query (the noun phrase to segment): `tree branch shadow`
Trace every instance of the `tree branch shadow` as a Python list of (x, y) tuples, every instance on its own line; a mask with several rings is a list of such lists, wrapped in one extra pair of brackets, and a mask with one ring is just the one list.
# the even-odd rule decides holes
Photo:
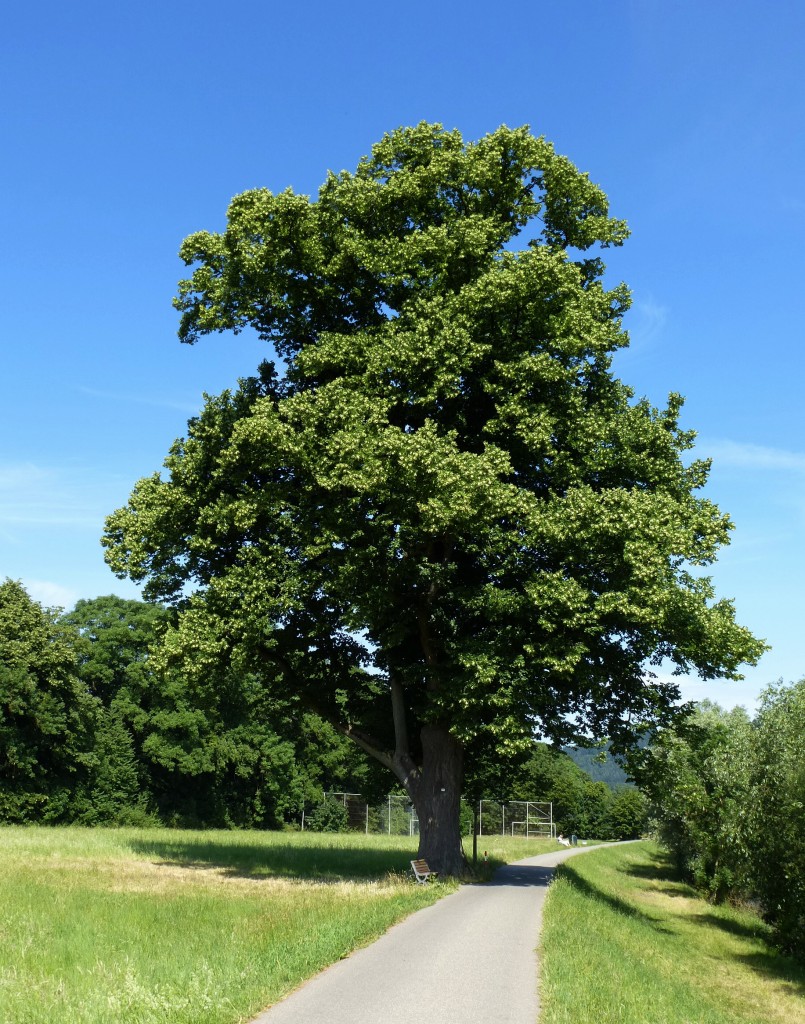
[[(783, 985), (798, 997), (805, 993), (805, 965), (774, 949), (772, 929), (758, 915), (756, 919), (742, 921), (719, 915), (714, 909), (686, 915), (686, 919), (697, 926), (719, 930), (738, 938), (763, 944), (765, 948), (753, 953), (735, 954), (734, 959), (770, 981)], [(682, 879), (671, 854), (660, 848), (650, 854), (650, 863), (624, 865), (618, 869), (625, 874), (655, 883), (654, 890), (667, 896), (697, 900), (704, 906), (709, 906), (697, 890)]]
[(218, 842), (212, 839), (170, 838), (160, 839), (134, 839), (128, 844), (135, 854), (187, 869), (215, 870), (227, 876), (252, 879), (271, 878), (297, 879), (322, 883), (331, 882), (376, 880), (390, 874), (410, 873), (411, 850), (406, 847), (391, 847), (383, 849), (368, 849), (357, 846), (319, 846), (303, 847), (291, 843), (258, 845), (244, 842)]
[(669, 927), (656, 917), (627, 901), (594, 885), (585, 878), (580, 875), (573, 865), (572, 861), (567, 861), (557, 869), (558, 875), (567, 881), (575, 889), (589, 899), (605, 906), (610, 910), (621, 916), (639, 921), (658, 932), (668, 934), (676, 934), (673, 928)]

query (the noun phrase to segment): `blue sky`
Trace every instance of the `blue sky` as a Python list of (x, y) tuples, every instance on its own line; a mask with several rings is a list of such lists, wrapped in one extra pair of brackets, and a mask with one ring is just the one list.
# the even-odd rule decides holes
[(229, 198), (253, 186), (314, 192), (328, 169), (350, 168), (386, 130), (426, 119), (477, 137), (503, 124), (529, 124), (601, 184), (633, 233), (625, 248), (608, 254), (609, 280), (626, 280), (635, 300), (627, 321), (633, 344), (615, 363), (620, 376), (658, 405), (671, 390), (687, 396), (682, 424), (699, 432), (697, 454), (715, 459), (707, 494), (732, 516), (737, 530), (713, 572), (720, 595), (735, 598), (740, 620), (773, 647), (742, 684), (686, 682), (687, 696), (750, 705), (766, 683), (805, 676), (805, 640), (800, 622), (805, 590), (805, 442), (802, 435), (803, 329), (801, 308), (805, 214), (805, 76), (801, 54), (805, 7), (793, 2), (566, 2), (369, 4), (163, 3), (34, 3), (6, 11), (0, 50), (2, 274), (0, 278), (0, 577), (19, 578), (43, 603), (69, 606), (79, 597), (138, 593), (106, 569), (99, 542), (104, 516), (124, 502), (136, 478), (154, 472), (202, 399), (250, 373), (265, 351), (254, 340), (217, 336), (191, 348), (176, 341), (177, 318), (169, 302), (184, 271), (175, 252), (191, 231), (222, 229)]

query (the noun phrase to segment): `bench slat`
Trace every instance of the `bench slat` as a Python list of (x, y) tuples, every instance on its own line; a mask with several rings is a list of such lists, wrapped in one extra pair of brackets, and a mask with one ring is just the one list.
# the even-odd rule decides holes
[(415, 859), (410, 862), (416, 881), (421, 884), (425, 884), (430, 877), (436, 877), (438, 873), (430, 869), (425, 859)]

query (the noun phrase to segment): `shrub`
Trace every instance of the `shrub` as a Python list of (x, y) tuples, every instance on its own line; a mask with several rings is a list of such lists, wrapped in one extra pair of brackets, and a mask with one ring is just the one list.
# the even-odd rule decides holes
[(346, 807), (339, 801), (332, 797), (327, 797), (306, 820), (306, 824), (311, 831), (336, 833), (348, 831), (348, 815)]

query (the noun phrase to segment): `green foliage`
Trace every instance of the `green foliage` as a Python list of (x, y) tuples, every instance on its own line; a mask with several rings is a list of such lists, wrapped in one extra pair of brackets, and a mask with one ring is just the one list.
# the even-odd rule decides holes
[(449, 815), (454, 857), (458, 847), (458, 797), (465, 751), (494, 750), (499, 761), (527, 747), (534, 727), (555, 741), (602, 733), (623, 741), (633, 720), (669, 716), (679, 693), (673, 684), (646, 684), (645, 664), (667, 659), (683, 670), (732, 677), (763, 650), (696, 569), (711, 563), (731, 528), (727, 517), (696, 492), (707, 479), (706, 463), (685, 464), (694, 436), (679, 426), (680, 397), (671, 395), (667, 409), (654, 409), (611, 374), (611, 356), (628, 341), (620, 323), (629, 301), (625, 287), (605, 288), (599, 251), (626, 239), (625, 223), (609, 216), (605, 194), (541, 137), (503, 127), (476, 142), (425, 123), (386, 135), (352, 173), (329, 174), (314, 200), (291, 192), (248, 191), (232, 200), (224, 233), (196, 232), (181, 248), (192, 275), (179, 286), (180, 338), (191, 343), (212, 332), (254, 328), (285, 365), (264, 364), (235, 391), (210, 398), (166, 459), (166, 474), (140, 480), (126, 506), (109, 517), (104, 542), (113, 571), (144, 583), (144, 594), (180, 609), (164, 640), (175, 658), (218, 676), (255, 674), (279, 702), (299, 701), (353, 738), (404, 781), (425, 822)]
[(331, 832), (336, 833), (348, 831), (349, 826), (347, 809), (342, 802), (332, 797), (326, 797), (306, 820), (306, 826), (313, 832)]
[(335, 730), (329, 723), (312, 713), (306, 713), (292, 723), (286, 720), (277, 727), (285, 738), (293, 737), (296, 760), (303, 774), (304, 804), (318, 803), (325, 792), (360, 792), (370, 805), (383, 803), (389, 791), (388, 773), (355, 744)]
[(623, 840), (632, 840), (637, 839), (644, 835), (647, 829), (648, 819), (648, 803), (642, 792), (633, 787), (623, 786), (614, 793), (607, 811), (607, 825), (605, 830), (599, 838)]
[(365, 757), (321, 720), (271, 699), (258, 677), (247, 672), (202, 670), (183, 672), (170, 645), (161, 645), (171, 614), (162, 606), (110, 596), (81, 601), (59, 621), (81, 634), (76, 648), (81, 679), (101, 704), (95, 723), (94, 748), (95, 765), (82, 810), (73, 816), (84, 823), (145, 823), (155, 817), (173, 825), (240, 827), (277, 827), (309, 801), (319, 799), (323, 788), (341, 788), (345, 782), (370, 785)]
[(636, 777), (652, 801), (661, 840), (674, 852), (680, 870), (718, 902), (731, 893), (745, 890), (750, 857), (747, 814), (750, 799), (751, 725), (746, 712), (739, 708), (729, 712), (704, 701), (681, 727), (661, 733), (635, 763)]
[(760, 902), (781, 946), (805, 959), (805, 854), (802, 841), (805, 819), (805, 680), (789, 687), (771, 687), (765, 692), (757, 719), (751, 723), (742, 708), (729, 712), (707, 703), (700, 706), (683, 726), (659, 734), (633, 765), (633, 772), (650, 798), (660, 837), (672, 852), (685, 875), (716, 901), (735, 896), (747, 896)]
[(154, 823), (147, 810), (147, 795), (143, 792), (133, 738), (126, 726), (118, 707), (114, 704), (111, 709), (100, 708), (96, 714), (93, 750), (96, 762), (89, 790), (88, 808), (74, 818), (83, 824), (97, 824), (142, 825)]
[(143, 692), (153, 684), (150, 649), (168, 620), (168, 612), (161, 606), (109, 595), (91, 599), (80, 599), (73, 610), (63, 615), (60, 621), (78, 631), (84, 641), (79, 650), (79, 662), (81, 677), (89, 691), (108, 708), (115, 699), (139, 707)]
[(157, 605), (108, 595), (92, 599), (80, 599), (73, 610), (61, 616), (59, 622), (79, 635), (75, 646), (79, 676), (86, 690), (94, 696), (99, 706), (95, 717), (93, 743), (94, 766), (85, 794), (85, 806), (73, 818), (87, 824), (146, 824), (154, 822), (152, 762), (143, 752), (143, 743), (149, 731), (150, 714), (159, 700), (161, 682), (153, 670), (151, 651), (167, 621), (168, 611)]
[(751, 807), (753, 888), (761, 900), (785, 948), (805, 961), (805, 787), (805, 680), (789, 687), (776, 686), (768, 689), (763, 696), (755, 733), (755, 754), (751, 777), (753, 797)]
[[(473, 806), (463, 798), (460, 807), (460, 829), (462, 837), (471, 836), (473, 832), (474, 820), (474, 813)], [(477, 811), (477, 803), (475, 809)]]
[(31, 599), (20, 583), (8, 579), (0, 585), (0, 820), (11, 822), (38, 821), (55, 822), (69, 820), (76, 809), (76, 796), (87, 783), (94, 760), (91, 753), (93, 724), (97, 706), (78, 679), (76, 637), (72, 630), (58, 622), (56, 612), (43, 608)]
[(276, 733), (282, 715), (253, 676), (222, 676), (213, 672), (203, 677), (187, 676), (163, 668), (157, 672), (160, 690), (151, 708), (144, 730), (142, 750), (149, 763), (153, 798), (163, 820), (183, 826), (246, 827), (278, 827), (286, 811), (297, 806), (303, 795), (293, 744)]

